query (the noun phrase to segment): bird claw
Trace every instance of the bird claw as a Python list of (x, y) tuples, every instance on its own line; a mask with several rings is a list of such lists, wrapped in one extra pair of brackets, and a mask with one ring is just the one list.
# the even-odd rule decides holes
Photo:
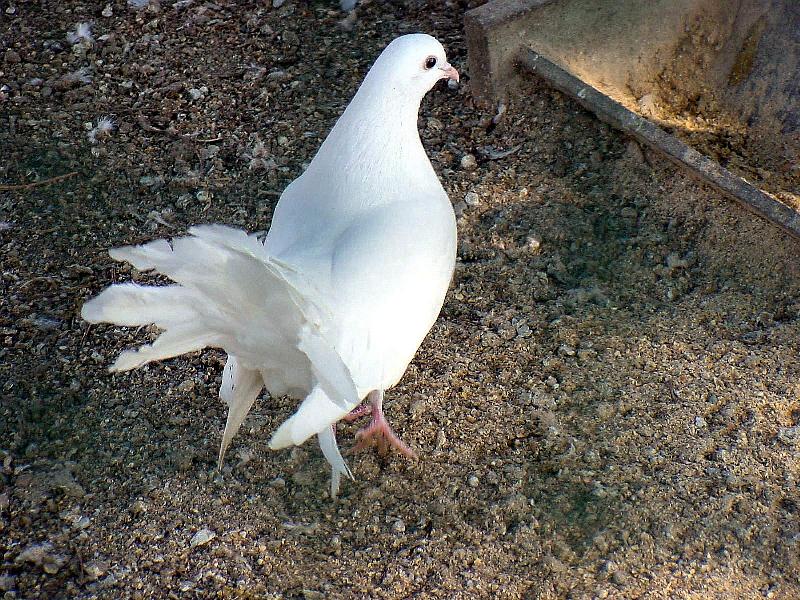
[(394, 433), (390, 425), (383, 419), (373, 419), (369, 424), (358, 431), (355, 436), (357, 441), (356, 445), (352, 448), (351, 452), (354, 453), (373, 446), (377, 447), (378, 453), (382, 456), (386, 456), (393, 447), (402, 454), (408, 458), (412, 459), (417, 457), (417, 454)]
[(382, 409), (383, 399), (383, 390), (375, 390), (368, 394), (367, 401), (349, 413), (344, 419), (351, 422), (364, 415), (371, 414), (372, 418), (369, 424), (359, 430), (355, 436), (357, 441), (350, 453), (354, 453), (373, 446), (377, 447), (380, 456), (387, 456), (392, 446), (408, 458), (416, 458), (416, 453), (395, 434), (385, 417)]

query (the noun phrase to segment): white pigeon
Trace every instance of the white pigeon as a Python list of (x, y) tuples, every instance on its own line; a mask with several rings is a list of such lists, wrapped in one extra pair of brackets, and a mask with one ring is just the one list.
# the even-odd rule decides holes
[[(276, 430), (269, 443), (272, 450), (300, 444), (315, 434), (332, 469), (331, 494), (336, 495), (342, 474), (353, 478), (335, 443), (335, 425), (341, 418), (372, 412), (372, 422), (357, 434), (359, 448), (376, 442), (383, 451), (389, 443), (412, 457), (414, 453), (394, 435), (382, 412), (383, 392), (397, 383), (440, 312), (455, 266), (456, 228), (452, 206), (423, 148), (416, 126), (421, 99), (440, 79), (459, 79), (438, 40), (422, 33), (398, 37), (385, 48), (304, 173), (286, 188), (277, 204), (266, 240), (220, 224), (193, 227), (189, 236), (111, 250), (111, 257), (167, 276), (176, 284), (165, 286), (113, 285), (83, 306), (82, 317), (91, 323), (106, 322), (124, 326), (155, 325), (164, 331), (153, 344), (122, 352), (110, 370), (124, 371), (155, 361), (210, 347), (222, 348), (228, 355), (219, 396), (230, 407), (219, 456), (220, 466), (228, 446), (264, 386), (272, 396), (286, 395), (303, 400), (297, 411)], [(370, 406), (354, 410), (365, 397)]]

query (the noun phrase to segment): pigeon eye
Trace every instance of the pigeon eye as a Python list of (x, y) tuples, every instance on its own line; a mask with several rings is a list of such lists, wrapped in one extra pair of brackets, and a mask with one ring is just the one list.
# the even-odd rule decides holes
[(424, 65), (425, 69), (429, 70), (436, 66), (437, 62), (437, 58), (433, 56), (429, 56), (425, 61)]

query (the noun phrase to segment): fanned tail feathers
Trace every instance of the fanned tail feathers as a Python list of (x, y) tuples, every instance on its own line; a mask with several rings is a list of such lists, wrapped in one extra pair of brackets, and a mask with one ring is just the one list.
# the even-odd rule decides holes
[(318, 433), (321, 449), (333, 468), (332, 491), (337, 490), (340, 477), (351, 474), (339, 452), (331, 426), (358, 403), (359, 398), (351, 376), (338, 353), (326, 339), (327, 315), (325, 308), (314, 300), (315, 290), (288, 266), (267, 255), (262, 242), (240, 230), (218, 225), (192, 227), (191, 236), (120, 248), (109, 251), (113, 259), (130, 262), (139, 270), (154, 270), (172, 279), (176, 285), (155, 287), (126, 283), (111, 286), (83, 306), (81, 316), (91, 323), (107, 322), (125, 326), (155, 325), (164, 331), (153, 343), (122, 353), (110, 369), (122, 371), (208, 347), (222, 347), (229, 355), (219, 396), (230, 407), (219, 455), (220, 466), (227, 448), (264, 385), (262, 373), (270, 373), (269, 389), (282, 394), (289, 390), (312, 390), (295, 414), (276, 431), (269, 445), (274, 449), (299, 444)]

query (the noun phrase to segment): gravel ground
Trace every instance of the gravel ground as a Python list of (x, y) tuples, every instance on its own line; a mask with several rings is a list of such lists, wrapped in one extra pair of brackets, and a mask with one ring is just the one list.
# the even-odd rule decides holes
[[(105, 370), (120, 350), (152, 338), (153, 332), (89, 326), (78, 318), (81, 303), (112, 281), (147, 278), (109, 260), (106, 248), (181, 233), (191, 224), (215, 221), (265, 231), (279, 191), (300, 173), (382, 47), (397, 34), (423, 30), (440, 37), (460, 71), (467, 67), (460, 19), (469, 2), (371, 2), (345, 23), (336, 2), (289, 0), (278, 9), (266, 2), (185, 1), (135, 10), (123, 3), (13, 2), (2, 4), (0, 83), (0, 184), (19, 184), (72, 174), (44, 185), (0, 192), (0, 590), (7, 598), (800, 598), (799, 470), (800, 426), (800, 245), (597, 121), (569, 101), (529, 80), (496, 124), (472, 99), (467, 72), (459, 91), (438, 88), (422, 103), (421, 136), (459, 214), (459, 263), (443, 312), (400, 385), (388, 394), (388, 414), (398, 433), (421, 454), (415, 462), (368, 452), (350, 458), (356, 482), (345, 482), (339, 500), (327, 498), (328, 469), (315, 444), (280, 453), (267, 450), (268, 435), (294, 408), (287, 399), (261, 399), (235, 440), (221, 474), (214, 467), (226, 411), (216, 396), (223, 364), (221, 352), (209, 351), (114, 376)], [(89, 21), (94, 41), (67, 42), (67, 33)], [(116, 129), (87, 136), (103, 115), (114, 116)], [(353, 425), (339, 435), (343, 448), (352, 443)]]

